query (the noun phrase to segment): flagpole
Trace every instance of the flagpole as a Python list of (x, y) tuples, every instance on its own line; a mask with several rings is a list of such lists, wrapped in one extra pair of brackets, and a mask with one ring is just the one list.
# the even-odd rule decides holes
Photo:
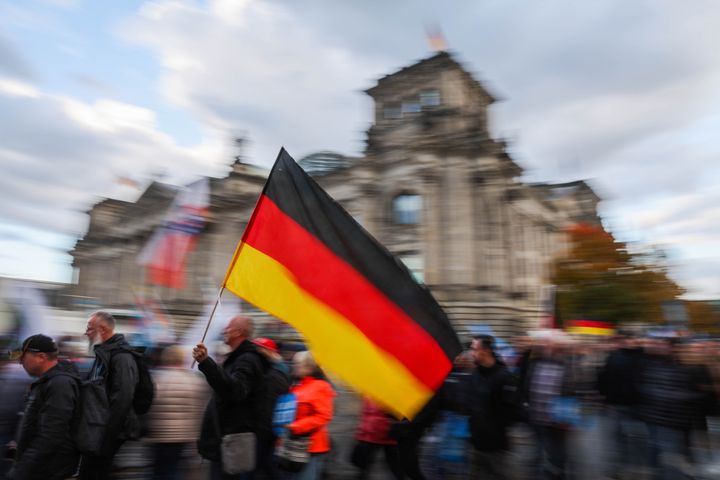
[[(221, 296), (225, 289), (225, 283), (224, 283), (219, 291), (214, 305), (209, 317), (200, 343), (204, 343), (211, 323), (219, 303)], [(197, 361), (193, 360), (190, 369), (194, 368), (196, 362)]]

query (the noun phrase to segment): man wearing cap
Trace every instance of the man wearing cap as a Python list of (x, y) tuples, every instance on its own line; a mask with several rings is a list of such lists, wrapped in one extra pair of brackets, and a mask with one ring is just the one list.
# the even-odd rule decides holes
[(31, 376), (37, 378), (32, 384), (28, 394), (22, 422), (18, 433), (15, 463), (6, 477), (13, 480), (48, 479), (63, 479), (71, 477), (76, 471), (78, 463), (78, 456), (71, 433), (78, 411), (80, 375), (75, 366), (69, 362), (58, 362), (58, 348), (51, 338), (41, 334), (27, 337), (18, 351), (12, 353), (12, 357), (19, 360), (27, 373)]
[(133, 400), (139, 377), (137, 364), (131, 348), (122, 334), (115, 334), (115, 319), (109, 312), (97, 311), (89, 316), (85, 334), (94, 350), (95, 360), (88, 375), (90, 380), (101, 378), (104, 379), (108, 398), (110, 415), (105, 430), (104, 438), (98, 454), (83, 454), (79, 475), (81, 480), (96, 480), (109, 478), (115, 454), (126, 440), (139, 437), (139, 422), (133, 408)]
[[(209, 356), (206, 346), (200, 342), (193, 350), (193, 356), (214, 393), (205, 411), (198, 448), (200, 455), (212, 462), (211, 478), (216, 479), (251, 478), (251, 475), (239, 476), (224, 475), (220, 455), (220, 447), (223, 436), (236, 433), (251, 432), (256, 434), (258, 445), (262, 445), (271, 433), (271, 425), (266, 425), (262, 420), (263, 405), (266, 395), (265, 374), (269, 368), (269, 361), (258, 352), (256, 345), (249, 340), (253, 333), (253, 322), (249, 317), (234, 316), (223, 331), (223, 340), (232, 350), (220, 366)], [(255, 454), (260, 455), (261, 450), (257, 449)]]

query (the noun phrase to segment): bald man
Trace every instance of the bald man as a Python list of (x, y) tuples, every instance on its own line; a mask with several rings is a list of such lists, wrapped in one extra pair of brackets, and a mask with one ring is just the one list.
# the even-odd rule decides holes
[(208, 355), (207, 348), (201, 342), (193, 350), (193, 355), (213, 392), (213, 396), (206, 409), (198, 448), (201, 455), (212, 462), (211, 479), (253, 478), (251, 473), (240, 476), (231, 476), (224, 473), (220, 456), (220, 447), (222, 436), (242, 432), (252, 432), (256, 434), (258, 445), (265, 444), (265, 439), (271, 436), (271, 426), (262, 421), (262, 403), (265, 397), (265, 373), (270, 367), (269, 362), (257, 351), (256, 347), (250, 340), (253, 334), (253, 323), (251, 319), (243, 316), (234, 316), (223, 331), (223, 340), (232, 350), (220, 366)]

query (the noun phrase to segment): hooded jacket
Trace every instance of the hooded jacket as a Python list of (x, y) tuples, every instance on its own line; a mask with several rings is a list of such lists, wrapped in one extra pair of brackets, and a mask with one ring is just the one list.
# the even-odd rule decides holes
[(72, 476), (77, 468), (79, 456), (76, 451), (72, 435), (73, 427), (78, 413), (80, 376), (76, 367), (71, 362), (61, 361), (32, 383), (27, 399), (23, 417), (17, 440), (18, 446), (15, 465), (7, 477), (14, 480), (47, 480), (62, 479)]
[(133, 407), (133, 399), (139, 376), (135, 353), (122, 334), (115, 334), (105, 342), (94, 347), (96, 357), (89, 374), (90, 379), (104, 377), (110, 408), (110, 417), (107, 424), (105, 436), (101, 453), (110, 453), (117, 441), (138, 438), (140, 431), (139, 421)]
[(271, 419), (265, 419), (263, 415), (263, 403), (266, 397), (264, 377), (269, 366), (268, 362), (256, 349), (253, 343), (246, 340), (229, 354), (220, 367), (210, 356), (198, 365), (199, 370), (203, 373), (213, 392), (204, 414), (198, 449), (201, 456), (212, 461), (220, 461), (220, 447), (222, 436), (242, 432), (254, 432), (259, 437), (268, 438), (272, 433)]

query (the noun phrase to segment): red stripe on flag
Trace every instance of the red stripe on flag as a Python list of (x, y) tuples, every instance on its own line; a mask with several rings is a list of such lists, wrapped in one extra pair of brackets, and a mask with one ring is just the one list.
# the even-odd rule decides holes
[(296, 283), (308, 293), (339, 313), (351, 322), (378, 347), (397, 358), (420, 381), (433, 390), (439, 387), (452, 364), (438, 344), (427, 332), (364, 277), (288, 216), (268, 197), (262, 195), (257, 205), (251, 230), (245, 232), (245, 242), (279, 262), (295, 276)]
[(569, 320), (568, 323), (569, 326), (585, 327), (605, 329), (613, 329), (614, 327), (613, 325), (607, 322), (588, 320)]

